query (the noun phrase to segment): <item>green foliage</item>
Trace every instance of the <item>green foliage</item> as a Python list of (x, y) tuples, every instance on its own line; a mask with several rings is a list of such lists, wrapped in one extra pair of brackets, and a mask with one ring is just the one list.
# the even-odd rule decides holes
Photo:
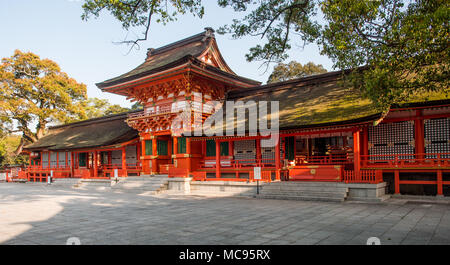
[(121, 105), (115, 104), (110, 104), (107, 99), (91, 98), (82, 103), (85, 113), (85, 118), (89, 119), (115, 114), (126, 112), (131, 110), (130, 109), (119, 106)]
[[(288, 58), (287, 51), (293, 47), (310, 43), (318, 44), (322, 53), (333, 60), (335, 69), (355, 69), (349, 79), (367, 97), (376, 103), (381, 108), (386, 109), (392, 104), (407, 101), (412, 94), (433, 92), (449, 94), (449, 38), (450, 4), (448, 0), (299, 0), (218, 0), (218, 5), (224, 8), (228, 7), (244, 14), (243, 18), (232, 20), (231, 24), (221, 27), (217, 32), (230, 34), (235, 38), (254, 36), (262, 38), (262, 43), (252, 47), (246, 57), (250, 61), (260, 60), (266, 63), (281, 62)], [(84, 12), (83, 19), (88, 19), (89, 15), (99, 16), (101, 10), (107, 10), (120, 21), (125, 29), (136, 26), (146, 26), (145, 38), (139, 40), (146, 39), (152, 15), (158, 15), (157, 21), (164, 23), (174, 20), (176, 15), (189, 12), (202, 18), (204, 11), (201, 0), (182, 1), (168, 0), (151, 1), (87, 0), (83, 6)], [(361, 66), (365, 66), (364, 71), (359, 71)], [(171, 7), (176, 12), (168, 12)], [(136, 44), (138, 40), (130, 43)]]
[(274, 67), (273, 73), (269, 76), (267, 83), (271, 83), (289, 80), (292, 79), (299, 78), (311, 75), (317, 74), (326, 73), (327, 71), (321, 64), (317, 65), (312, 62), (309, 62), (303, 66), (300, 62), (292, 61), (287, 64), (280, 63)]
[[(86, 96), (86, 86), (69, 77), (66, 73), (62, 72), (59, 66), (54, 62), (48, 59), (41, 59), (36, 55), (30, 52), (24, 53), (18, 50), (16, 50), (13, 56), (8, 58), (3, 58), (0, 67), (0, 119), (2, 122), (2, 130), (8, 132), (12, 130), (13, 123), (17, 122), (17, 129), (22, 132), (23, 137), (21, 145), (25, 142), (34, 142), (44, 135), (47, 124), (53, 122), (59, 122), (63, 123), (83, 116), (84, 112), (80, 107)], [(36, 125), (36, 131), (31, 130), (33, 125)]]
[[(321, 49), (322, 54), (326, 55), (333, 60), (335, 69), (356, 69), (350, 77), (350, 81), (382, 109), (387, 109), (390, 105), (406, 101), (414, 94), (423, 93), (432, 91), (444, 93), (449, 93), (449, 25), (450, 17), (449, 2), (444, 0), (429, 1), (423, 0), (410, 1), (394, 0), (344, 0), (288, 1), (268, 0), (256, 2), (250, 1), (220, 0), (219, 5), (234, 7), (236, 11), (248, 13), (242, 20), (234, 20), (232, 24), (221, 29), (221, 33), (231, 33), (236, 39), (248, 35), (266, 37), (266, 45), (253, 47), (247, 55), (248, 60), (262, 60), (267, 61), (282, 60), (287, 57), (286, 52), (292, 47), (288, 44), (299, 40), (290, 40), (289, 36), (299, 35), (302, 43), (316, 42)], [(316, 16), (317, 8), (321, 9), (324, 18)], [(365, 66), (364, 71), (359, 71), (359, 66)]]
[(231, 7), (237, 12), (244, 12), (246, 15), (241, 19), (234, 19), (232, 24), (221, 27), (218, 31), (220, 34), (231, 33), (233, 38), (239, 38), (247, 36), (256, 36), (266, 40), (264, 45), (259, 44), (251, 48), (246, 57), (248, 61), (253, 61), (258, 60), (266, 63), (275, 62), (280, 62), (288, 58), (286, 51), (291, 48), (290, 39), (292, 33), (294, 32), (304, 44), (314, 41), (319, 35), (320, 25), (314, 19), (316, 12), (316, 5), (315, 1), (303, 0), (271, 0), (249, 1), (227, 0), (218, 0), (218, 4), (222, 7)]
[(16, 135), (12, 135), (8, 136), (0, 137), (0, 168), (6, 165), (22, 165), (27, 164), (28, 160), (28, 156), (24, 155), (17, 155), (16, 156), (15, 151), (20, 144), (21, 142), (21, 136)]
[(323, 27), (321, 42), (323, 49), (323, 53), (329, 56), (339, 69), (354, 68), (361, 65), (367, 65), (367, 70), (360, 72), (356, 72), (350, 79), (356, 87), (362, 90), (365, 95), (377, 103), (380, 107), (388, 108), (390, 104), (408, 101), (413, 94), (433, 92), (449, 93), (449, 33), (450, 10), (449, 2), (440, 0), (430, 1), (414, 1), (410, 2), (394, 0), (372, 1), (346, 0), (342, 1), (328, 0), (323, 3), (322, 10), (329, 25)]
[(135, 102), (131, 107), (131, 110), (136, 110), (143, 109), (143, 107), (139, 102)]
[(144, 37), (136, 40), (124, 41), (126, 43), (136, 45), (142, 40), (146, 40), (149, 28), (152, 18), (155, 18), (157, 23), (161, 23), (165, 25), (167, 23), (176, 20), (177, 15), (190, 13), (201, 18), (204, 13), (204, 8), (201, 3), (201, 0), (86, 0), (82, 7), (83, 9), (82, 19), (87, 20), (92, 16), (98, 18), (102, 10), (106, 10), (120, 22), (122, 23), (122, 27), (126, 30), (130, 29), (130, 27), (145, 27)]

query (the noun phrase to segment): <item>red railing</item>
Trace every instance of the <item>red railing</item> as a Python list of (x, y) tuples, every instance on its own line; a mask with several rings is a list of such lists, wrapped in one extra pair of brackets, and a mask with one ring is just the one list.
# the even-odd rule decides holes
[[(223, 169), (229, 168), (236, 169), (241, 168), (254, 167), (271, 168), (275, 167), (275, 160), (273, 159), (239, 159), (241, 160), (233, 159), (221, 159), (220, 164), (221, 168), (225, 168)], [(200, 168), (207, 169), (216, 168), (216, 160), (211, 159), (211, 160), (206, 159), (208, 160), (200, 161)], [(281, 165), (284, 162), (280, 161)]]
[(154, 106), (146, 108), (145, 110), (137, 113), (129, 114), (128, 117), (130, 119), (136, 119), (148, 116), (164, 114), (171, 113), (175, 113), (184, 111), (185, 109), (193, 111), (202, 111), (203, 113), (207, 113), (211, 114), (212, 113), (214, 109), (213, 107), (206, 104), (203, 104), (203, 108), (200, 106), (195, 105), (197, 104), (189, 104), (187, 101), (186, 104), (181, 106), (180, 106), (176, 103), (168, 103)]
[[(219, 177), (207, 178), (207, 172), (205, 171), (196, 171), (192, 172), (193, 180), (198, 181), (215, 181), (219, 180), (226, 181), (256, 181), (254, 178), (254, 174), (253, 170), (251, 170), (244, 172), (240, 172), (248, 174), (248, 177), (240, 177), (240, 173), (236, 172), (237, 176), (233, 178), (225, 177)], [(272, 175), (276, 175), (275, 170), (262, 170), (261, 173), (261, 181), (270, 182), (272, 181)], [(282, 180), (287, 180), (287, 170), (281, 170), (280, 172)], [(170, 177), (170, 172), (169, 175)]]
[(362, 155), (361, 158), (363, 167), (392, 167), (396, 168), (403, 167), (422, 167), (426, 166), (433, 167), (450, 167), (450, 153), (421, 153), (417, 154), (394, 154), (372, 155)]
[[(40, 166), (29, 166), (22, 171), (20, 178), (28, 179), (28, 181), (33, 180), (45, 181), (47, 177), (53, 172), (53, 178), (94, 178), (94, 168), (74, 168), (72, 173), (72, 167)], [(98, 172), (109, 173), (111, 178), (115, 168), (118, 170), (118, 175), (123, 176), (127, 173), (141, 173), (141, 162), (135, 163), (126, 163), (126, 170), (122, 170), (122, 164), (104, 164), (98, 166)], [(96, 177), (99, 178), (110, 178), (104, 176), (102, 177)]]
[(382, 172), (383, 171), (379, 170), (363, 169), (365, 170), (360, 170), (359, 174), (355, 174), (355, 170), (344, 170), (344, 172), (343, 181), (347, 183), (369, 183), (374, 184), (383, 182)]
[(353, 163), (353, 158), (349, 155), (351, 154), (331, 154), (333, 155), (321, 156), (296, 156), (295, 159), (295, 163), (296, 165), (300, 165), (307, 164), (312, 165), (316, 164), (320, 165), (327, 164), (335, 164), (333, 165), (342, 164), (349, 164)]

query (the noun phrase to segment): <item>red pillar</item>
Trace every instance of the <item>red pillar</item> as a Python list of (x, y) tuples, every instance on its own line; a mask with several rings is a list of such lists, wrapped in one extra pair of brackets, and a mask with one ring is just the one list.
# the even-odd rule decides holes
[(395, 184), (394, 182), (395, 188), (395, 194), (400, 194), (400, 185), (399, 181), (400, 181), (399, 175), (399, 171), (397, 170), (394, 171), (394, 175), (395, 181), (394, 179)]
[(51, 153), (52, 152), (48, 151), (48, 167), (50, 170), (51, 166)]
[(173, 146), (174, 166), (177, 167), (178, 167), (177, 159), (176, 156), (178, 153), (178, 137), (173, 137)]
[(439, 196), (443, 196), (443, 183), (442, 174), (442, 170), (437, 170), (437, 195)]
[(191, 172), (191, 139), (187, 137), (186, 138), (186, 154), (190, 157), (187, 157), (187, 160), (188, 172)]
[[(424, 134), (424, 122), (422, 118), (421, 119), (422, 113), (421, 109), (416, 111), (415, 128), (415, 150), (416, 154), (421, 154), (425, 153)], [(424, 159), (424, 155), (417, 155), (417, 157), (416, 158), (420, 160)]]
[(96, 178), (98, 175), (98, 157), (97, 153), (98, 155), (97, 151), (94, 151), (93, 156), (94, 154), (93, 163), (93, 172), (94, 170), (93, 174), (94, 173), (93, 177)]
[(74, 152), (71, 152), (71, 176), (73, 179), (74, 175), (74, 168), (75, 160), (74, 162), (75, 157)]
[(173, 137), (173, 153), (174, 155), (178, 154), (178, 137)]
[(353, 132), (353, 142), (354, 162), (354, 175), (357, 180), (361, 179), (360, 178), (361, 160), (360, 154), (361, 156), (360, 149), (361, 151), (360, 142), (360, 130)]
[(216, 178), (220, 178), (221, 173), (220, 172), (221, 165), (220, 162), (220, 141), (218, 140), (216, 140)]
[(280, 171), (281, 167), (280, 158), (280, 141), (281, 141), (279, 136), (277, 135), (275, 150), (275, 159), (276, 175), (276, 179), (279, 180), (280, 180)]
[(153, 174), (157, 174), (155, 173), (159, 172), (158, 167), (158, 163), (157, 156), (158, 158), (157, 147), (157, 137), (155, 136), (152, 140), (152, 157), (153, 155), (154, 159), (152, 159), (152, 166), (151, 173)]
[(257, 163), (258, 163), (260, 167), (262, 163), (261, 158), (261, 140), (259, 139), (254, 140), (256, 141), (256, 155)]
[(122, 147), (122, 165), (123, 177), (126, 177), (127, 176), (126, 165), (126, 151), (125, 147)]

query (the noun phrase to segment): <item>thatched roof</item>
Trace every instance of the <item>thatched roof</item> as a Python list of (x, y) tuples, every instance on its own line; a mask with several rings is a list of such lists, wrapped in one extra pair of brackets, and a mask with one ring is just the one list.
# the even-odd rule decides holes
[(24, 150), (29, 150), (29, 151), (46, 149), (51, 150), (65, 150), (91, 148), (121, 143), (129, 141), (138, 137), (138, 132), (127, 125), (125, 121), (129, 112), (125, 113), (97, 118), (65, 125), (51, 127), (47, 135), (40, 139), (36, 142), (24, 147)]

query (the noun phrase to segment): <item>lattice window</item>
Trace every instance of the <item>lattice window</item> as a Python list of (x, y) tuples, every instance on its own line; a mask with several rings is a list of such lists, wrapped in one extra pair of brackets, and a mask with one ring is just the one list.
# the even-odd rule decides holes
[[(392, 160), (395, 154), (414, 154), (415, 150), (414, 135), (414, 121), (402, 121), (404, 122), (386, 123), (382, 123), (376, 126), (369, 127), (368, 139), (369, 143), (369, 155), (387, 155), (385, 156), (378, 156), (369, 158), (372, 160)], [(414, 156), (404, 155), (406, 156), (399, 156), (399, 159), (410, 159)]]
[(255, 140), (246, 140), (242, 141), (235, 141), (234, 144), (234, 158), (237, 160), (246, 160), (241, 162), (243, 163), (248, 163), (253, 161), (256, 157), (256, 145)]
[(111, 162), (114, 166), (121, 167), (122, 163), (122, 151), (120, 150), (113, 150), (111, 153)]
[(61, 169), (61, 167), (65, 167), (66, 166), (66, 162), (65, 160), (66, 156), (66, 152), (59, 152), (58, 155), (58, 165)]
[(135, 145), (130, 145), (132, 146), (126, 146), (126, 163), (129, 164), (136, 164), (137, 162), (137, 149)]
[[(450, 153), (450, 118), (440, 118), (438, 119), (432, 119), (424, 120), (425, 142), (425, 153)], [(426, 158), (437, 158), (437, 155), (427, 155)], [(441, 158), (450, 158), (450, 155), (442, 155)]]
[(57, 153), (55, 152), (51, 152), (50, 160), (50, 164), (52, 168), (57, 166)]
[(48, 152), (42, 152), (42, 167), (44, 168), (48, 168), (48, 160), (49, 162)]

